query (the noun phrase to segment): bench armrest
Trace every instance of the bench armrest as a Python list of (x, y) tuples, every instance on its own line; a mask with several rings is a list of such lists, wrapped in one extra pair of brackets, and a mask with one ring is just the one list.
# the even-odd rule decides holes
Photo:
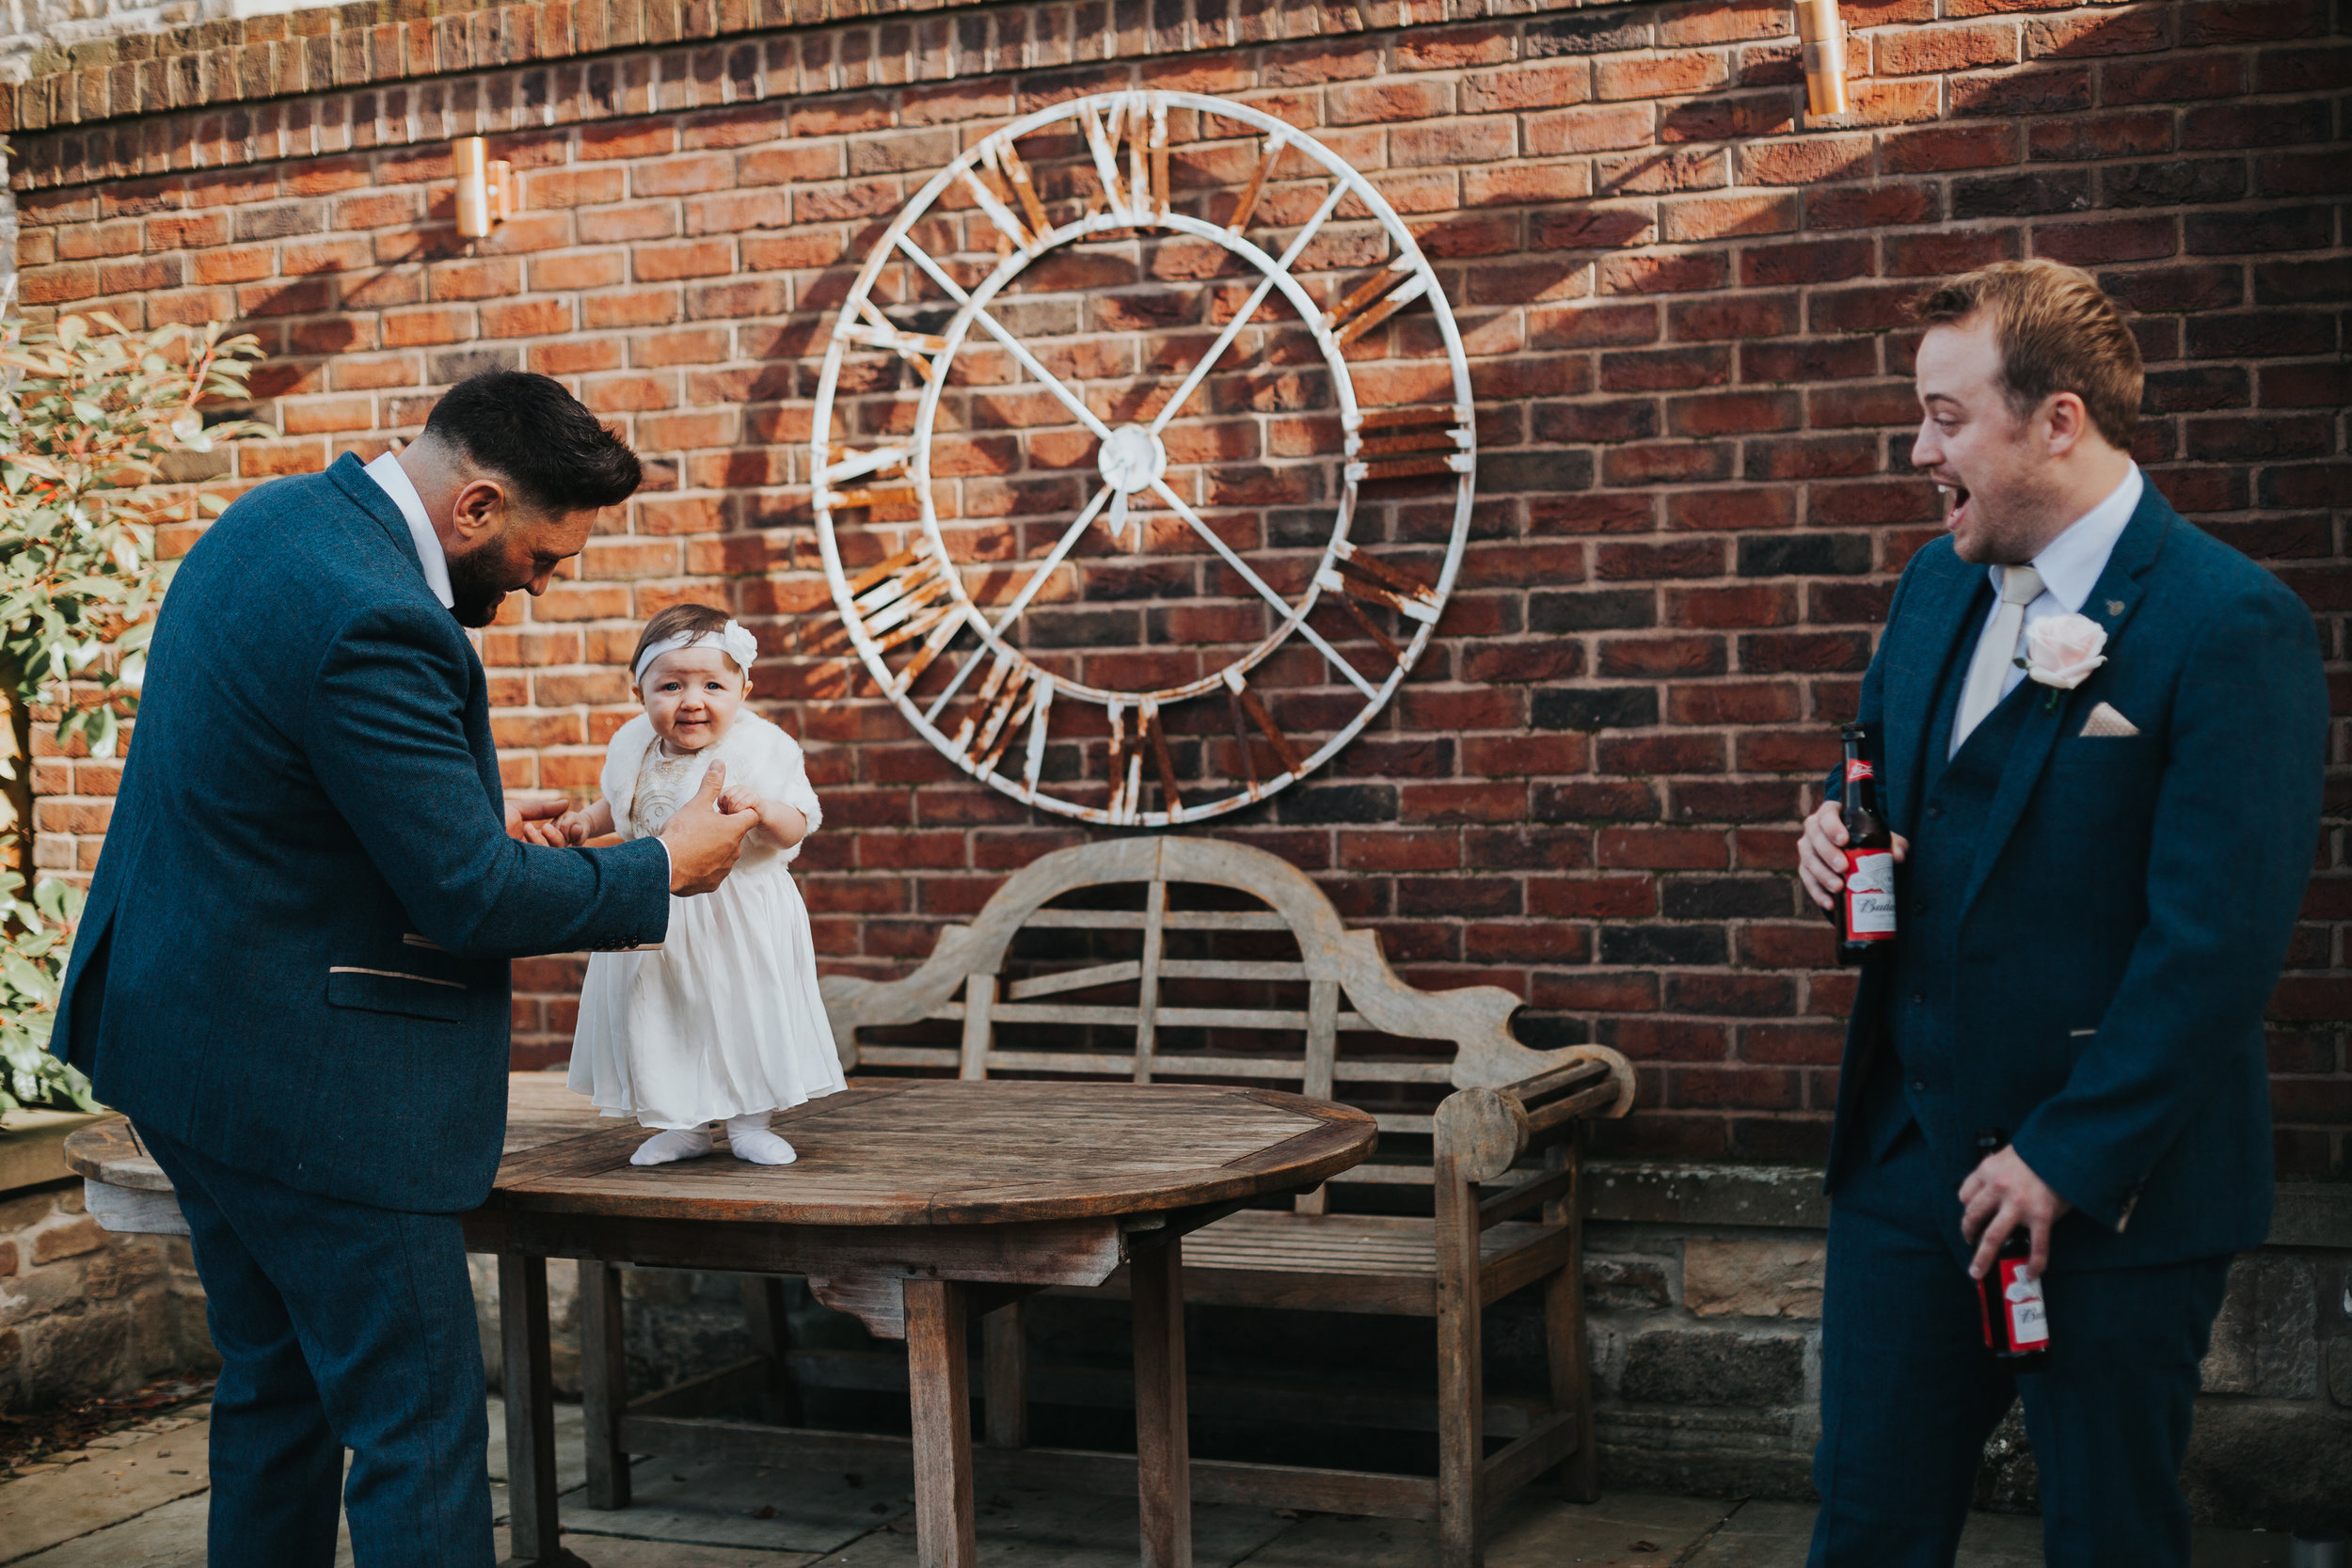
[(1435, 1149), (1441, 1168), (1450, 1164), (1458, 1180), (1475, 1183), (1500, 1179), (1531, 1146), (1539, 1147), (1567, 1134), (1577, 1120), (1601, 1116), (1621, 1117), (1630, 1110), (1635, 1091), (1630, 1065), (1618, 1053), (1604, 1047), (1586, 1046), (1559, 1053), (1561, 1064), (1496, 1088), (1474, 1086), (1457, 1090), (1439, 1105), (1435, 1119)]

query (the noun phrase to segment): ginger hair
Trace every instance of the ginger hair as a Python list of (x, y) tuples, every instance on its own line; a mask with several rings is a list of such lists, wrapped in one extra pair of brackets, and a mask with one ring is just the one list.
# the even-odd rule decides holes
[(2079, 398), (2093, 426), (2113, 448), (2129, 451), (2142, 399), (2143, 372), (2139, 350), (2122, 310), (2086, 272), (2053, 261), (1997, 262), (1940, 283), (1917, 298), (1913, 316), (1925, 326), (1960, 324), (1982, 314), (1992, 325), (2001, 360), (2000, 389), (2013, 416), (2025, 419), (2055, 394), (2070, 392)]

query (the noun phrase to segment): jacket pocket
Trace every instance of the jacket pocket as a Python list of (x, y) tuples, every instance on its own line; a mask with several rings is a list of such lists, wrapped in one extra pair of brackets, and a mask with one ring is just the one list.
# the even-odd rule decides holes
[(455, 1022), (466, 1016), (467, 989), (458, 983), (398, 972), (336, 965), (328, 970), (326, 998), (328, 1006)]

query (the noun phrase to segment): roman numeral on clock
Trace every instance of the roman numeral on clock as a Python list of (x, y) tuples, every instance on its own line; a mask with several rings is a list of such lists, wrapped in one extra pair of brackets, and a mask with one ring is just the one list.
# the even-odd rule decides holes
[[(912, 454), (909, 448), (884, 447), (866, 451), (848, 449), (818, 476), (818, 486), (830, 509), (869, 508), (879, 499), (895, 500), (913, 498), (914, 484), (907, 467)], [(866, 484), (849, 490), (836, 489), (844, 481), (866, 478)]]
[(1367, 554), (1350, 541), (1342, 540), (1335, 546), (1334, 561), (1342, 590), (1350, 597), (1383, 606), (1417, 621), (1435, 624), (1443, 605), (1432, 589)]
[[(852, 613), (878, 653), (886, 653), (914, 639), (931, 633), (942, 647), (961, 623), (949, 575), (934, 556), (910, 546), (866, 570), (849, 584)], [(831, 653), (848, 639), (845, 621), (836, 635), (829, 635), (812, 654)], [(845, 652), (819, 673), (849, 665), (852, 656)], [(919, 656), (915, 674), (937, 650)], [(946, 636), (936, 635), (944, 623)]]
[(940, 336), (908, 331), (889, 321), (867, 298), (859, 301), (860, 315), (866, 319), (838, 328), (839, 335), (849, 341), (894, 352), (912, 365), (927, 384), (934, 377), (934, 357), (946, 349), (946, 340)]
[(1446, 475), (1470, 471), (1475, 433), (1467, 414), (1447, 404), (1364, 410), (1357, 420), (1354, 460), (1347, 466), (1347, 478), (1363, 483), (1429, 475)]
[[(1168, 162), (1165, 103), (1154, 94), (1128, 93), (1120, 95), (1111, 103), (1107, 130), (1089, 102), (1083, 105), (1080, 118), (1102, 191), (1086, 207), (1087, 216), (1106, 210), (1119, 223), (1143, 226), (1168, 212)], [(1122, 142), (1127, 154), (1127, 167), (1123, 174), (1119, 166)]]
[(1232, 215), (1225, 226), (1229, 233), (1240, 234), (1246, 228), (1263, 193), (1268, 177), (1289, 144), (1287, 135), (1278, 131), (1265, 136), (1263, 150)]
[(1429, 284), (1425, 276), (1414, 269), (1411, 256), (1402, 254), (1325, 312), (1322, 326), (1336, 333), (1337, 345), (1343, 348), (1426, 293)]
[(1048, 232), (1051, 227), (1026, 166), (1018, 153), (1009, 136), (998, 136), (983, 144), (982, 153), (1003, 176), (1018, 201), (1031, 231), (1041, 236)]
[(1001, 192), (995, 188), (993, 178), (983, 180), (979, 165), (964, 169), (963, 181), (970, 193), (1001, 234), (1000, 245), (1008, 249), (1031, 250), (1039, 242), (1039, 232), (1034, 232), (1006, 205), (1009, 200), (1017, 199), (1009, 189)]
[[(1263, 702), (1239, 672), (1229, 667), (1223, 673), (1223, 680), (1232, 697), (1263, 735), (1287, 772), (1295, 778), (1305, 773), (1304, 763), (1289, 737), (1280, 730)], [(1254, 765), (1248, 763), (1248, 746), (1244, 743), (1245, 763), (1251, 768), (1251, 784), (1255, 787)]]

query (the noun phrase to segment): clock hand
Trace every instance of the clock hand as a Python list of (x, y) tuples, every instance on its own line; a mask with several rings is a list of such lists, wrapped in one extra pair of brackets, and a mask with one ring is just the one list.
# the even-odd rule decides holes
[[(989, 629), (992, 636), (996, 637), (1021, 613), (1077, 540), (1081, 537), (1114, 491), (1107, 484), (1099, 491), (1070, 526), (1009, 605)], [(924, 715), (925, 721), (932, 724), (988, 651), (985, 644), (965, 659), (945, 689), (933, 700)]]
[(1120, 492), (1105, 484), (1089, 502), (1041, 562), (1035, 573), (992, 627), (993, 632), (1000, 635), (1008, 625), (1022, 612), (1047, 578), (1085, 531), (1107, 499)]
[[(1057, 398), (1099, 440), (1108, 440), (1111, 430), (1036, 358), (1033, 354), (991, 316), (983, 306), (973, 310), (977, 323), (1013, 356), (1029, 373)], [(971, 304), (970, 295), (953, 281), (926, 252), (902, 234), (897, 244), (960, 306)]]
[(1250, 296), (1146, 429), (1156, 437), (1181, 406), (1186, 402), (1244, 325), (1252, 318), (1279, 273), (1285, 272), (1338, 205), (1347, 189), (1343, 184), (1336, 184), (1325, 201), (1258, 284)]
[(1161, 480), (1153, 480), (1151, 487), (1255, 591), (1292, 623), (1297, 632), (1314, 646), (1367, 697), (1378, 699), (1381, 689), (1369, 682), (1306, 622), (1304, 609), (1295, 608), (1266, 582)]

